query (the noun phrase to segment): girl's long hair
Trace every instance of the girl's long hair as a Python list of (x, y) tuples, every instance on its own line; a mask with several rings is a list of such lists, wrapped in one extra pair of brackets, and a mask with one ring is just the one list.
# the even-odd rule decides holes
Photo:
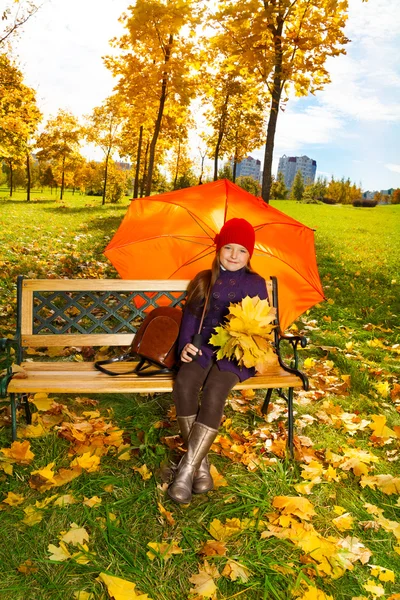
[[(219, 276), (221, 263), (220, 264), (219, 252), (217, 252), (212, 263), (211, 269), (199, 272), (189, 284), (188, 286), (185, 306), (196, 316), (200, 316), (202, 311), (209, 286), (212, 288)], [(246, 271), (253, 272), (253, 271), (249, 260), (246, 266)]]

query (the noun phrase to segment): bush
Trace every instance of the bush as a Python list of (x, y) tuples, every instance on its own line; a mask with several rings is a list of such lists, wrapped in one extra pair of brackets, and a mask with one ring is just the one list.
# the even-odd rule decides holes
[(336, 204), (336, 201), (332, 198), (324, 197), (323, 199), (322, 197), (322, 202), (326, 204), (332, 205)]
[(261, 196), (261, 187), (259, 182), (249, 176), (241, 176), (237, 178), (235, 183), (242, 188), (255, 196)]
[(369, 199), (359, 198), (361, 199), (354, 200), (352, 204), (353, 204), (354, 207), (375, 207), (377, 204), (377, 200), (373, 199)]

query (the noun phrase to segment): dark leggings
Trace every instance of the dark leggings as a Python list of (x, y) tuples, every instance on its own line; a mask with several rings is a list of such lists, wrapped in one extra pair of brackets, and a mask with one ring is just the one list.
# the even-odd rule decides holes
[[(197, 362), (192, 362), (181, 365), (174, 384), (173, 394), (173, 398), (178, 416), (188, 416), (197, 414), (197, 421), (214, 429), (218, 429), (222, 419), (225, 403), (229, 393), (234, 386), (239, 380), (237, 375), (228, 371), (220, 371), (217, 365), (213, 361), (208, 368), (203, 369)], [(199, 411), (199, 395), (202, 388), (201, 402)]]

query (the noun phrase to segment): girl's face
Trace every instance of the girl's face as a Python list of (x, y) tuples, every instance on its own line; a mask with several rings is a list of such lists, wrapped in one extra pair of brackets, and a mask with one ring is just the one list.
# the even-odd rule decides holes
[(235, 243), (231, 243), (224, 246), (220, 249), (219, 257), (221, 265), (227, 270), (232, 272), (237, 271), (247, 265), (250, 256), (248, 250), (244, 246)]

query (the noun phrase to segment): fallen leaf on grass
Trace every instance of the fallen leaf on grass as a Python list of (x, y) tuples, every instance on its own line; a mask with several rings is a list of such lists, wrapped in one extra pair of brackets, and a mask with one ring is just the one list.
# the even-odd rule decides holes
[(102, 499), (101, 498), (97, 496), (93, 496), (91, 499), (84, 497), (84, 500), (82, 504), (90, 508), (93, 508), (98, 506), (102, 503)]
[(384, 493), (388, 495), (396, 494), (400, 494), (400, 477), (394, 477), (388, 474), (381, 474), (374, 476), (365, 476), (361, 477), (360, 484), (363, 488), (367, 486), (373, 489), (377, 488)]
[(363, 584), (364, 589), (365, 589), (372, 594), (374, 598), (376, 598), (384, 595), (385, 591), (382, 585), (378, 584), (375, 580), (369, 580), (368, 579), (367, 584)]
[(1, 448), (0, 451), (4, 456), (8, 458), (10, 462), (23, 465), (27, 465), (31, 463), (35, 455), (33, 453), (30, 449), (30, 442), (26, 440), (23, 442), (14, 441), (9, 448)]
[(152, 473), (148, 468), (146, 464), (144, 464), (140, 467), (132, 467), (133, 471), (138, 472), (141, 476), (144, 481), (151, 479), (152, 475)]
[(115, 600), (152, 600), (147, 594), (142, 594), (136, 590), (136, 584), (118, 577), (112, 576), (102, 572), (98, 576), (97, 580), (104, 583), (106, 586), (108, 591), (109, 597)]
[(35, 507), (39, 509), (41, 509), (46, 508), (56, 497), (57, 499), (57, 495), (53, 495), (41, 501), (36, 501), (35, 503)]
[(350, 513), (345, 513), (333, 519), (332, 518), (332, 523), (341, 531), (345, 531), (353, 528), (354, 522), (354, 520)]
[(209, 556), (214, 556), (216, 555), (221, 556), (226, 555), (227, 549), (225, 543), (221, 542), (217, 540), (209, 540), (204, 543), (199, 552), (200, 555)]
[(49, 559), (57, 562), (61, 562), (70, 559), (71, 555), (65, 543), (61, 541), (58, 547), (53, 544), (48, 544), (48, 551), (52, 555), (50, 555)]
[(194, 584), (195, 587), (190, 589), (190, 593), (195, 594), (201, 597), (206, 598), (214, 598), (217, 587), (211, 575), (203, 570), (199, 569), (199, 572), (189, 578), (189, 581)]
[(71, 504), (76, 504), (77, 500), (71, 495), (70, 494), (66, 494), (66, 495), (59, 496), (54, 502), (54, 506), (60, 506), (62, 507)]
[(282, 515), (295, 515), (302, 519), (308, 520), (316, 514), (314, 510), (313, 505), (305, 498), (300, 497), (280, 496), (276, 496), (273, 500), (273, 506), (282, 510)]
[(25, 501), (25, 497), (16, 493), (9, 491), (6, 498), (1, 502), (11, 505), (9, 506), (17, 506)]
[(43, 518), (43, 513), (37, 510), (36, 509), (36, 508), (32, 506), (29, 506), (24, 509), (25, 515), (26, 515), (24, 519), (22, 519), (22, 522), (29, 526), (33, 526), (40, 522)]
[(218, 471), (214, 465), (210, 465), (210, 473), (212, 477), (214, 485), (215, 488), (224, 487), (228, 486), (228, 482), (226, 480)]
[(311, 585), (308, 585), (308, 589), (307, 590), (303, 595), (298, 598), (298, 600), (334, 600), (332, 596), (326, 594), (322, 591), (315, 587)]
[(223, 541), (228, 538), (234, 535), (239, 533), (243, 530), (243, 526), (241, 521), (237, 518), (232, 518), (226, 520), (225, 524), (222, 524), (220, 520), (214, 519), (211, 523), (209, 527), (209, 532), (215, 539), (219, 541)]
[(26, 575), (30, 575), (30, 574), (38, 572), (39, 568), (34, 567), (34, 564), (31, 559), (27, 559), (26, 561), (19, 566), (17, 568), (18, 571)]
[(71, 467), (79, 467), (83, 469), (88, 472), (94, 472), (100, 469), (100, 456), (94, 455), (90, 452), (86, 452), (73, 460), (70, 464)]
[(173, 541), (169, 543), (150, 542), (146, 545), (156, 551), (154, 552), (151, 550), (146, 553), (150, 560), (154, 560), (157, 556), (161, 557), (165, 561), (171, 558), (172, 555), (177, 554), (182, 554), (182, 550), (177, 543)]
[(157, 503), (157, 504), (159, 512), (160, 512), (163, 517), (165, 517), (165, 518), (170, 525), (174, 525), (175, 524), (175, 520), (173, 517), (171, 512), (166, 510), (160, 502)]
[(385, 438), (396, 437), (396, 432), (386, 426), (386, 417), (383, 415), (371, 415), (370, 417), (374, 423), (368, 425), (373, 431), (375, 436), (378, 437)]
[(50, 409), (53, 403), (53, 399), (49, 398), (47, 393), (39, 392), (41, 393), (38, 393), (34, 394), (33, 398), (30, 398), (30, 401), (35, 405), (39, 412), (40, 411), (46, 411)]
[(390, 581), (394, 583), (395, 581), (395, 576), (393, 571), (389, 569), (387, 569), (378, 565), (374, 565), (370, 564), (368, 566), (370, 567), (371, 571), (371, 575), (376, 577), (377, 575), (379, 580), (385, 582)]
[(235, 581), (239, 579), (241, 583), (246, 583), (251, 575), (251, 571), (241, 564), (233, 560), (229, 559), (225, 566), (221, 574), (225, 577)]
[(76, 591), (73, 596), (74, 600), (94, 600), (94, 597), (92, 593), (84, 591)]
[(67, 532), (60, 532), (60, 539), (62, 542), (71, 544), (76, 546), (81, 545), (81, 547), (84, 543), (89, 541), (89, 535), (84, 527), (80, 527), (75, 523), (71, 523), (70, 528)]

